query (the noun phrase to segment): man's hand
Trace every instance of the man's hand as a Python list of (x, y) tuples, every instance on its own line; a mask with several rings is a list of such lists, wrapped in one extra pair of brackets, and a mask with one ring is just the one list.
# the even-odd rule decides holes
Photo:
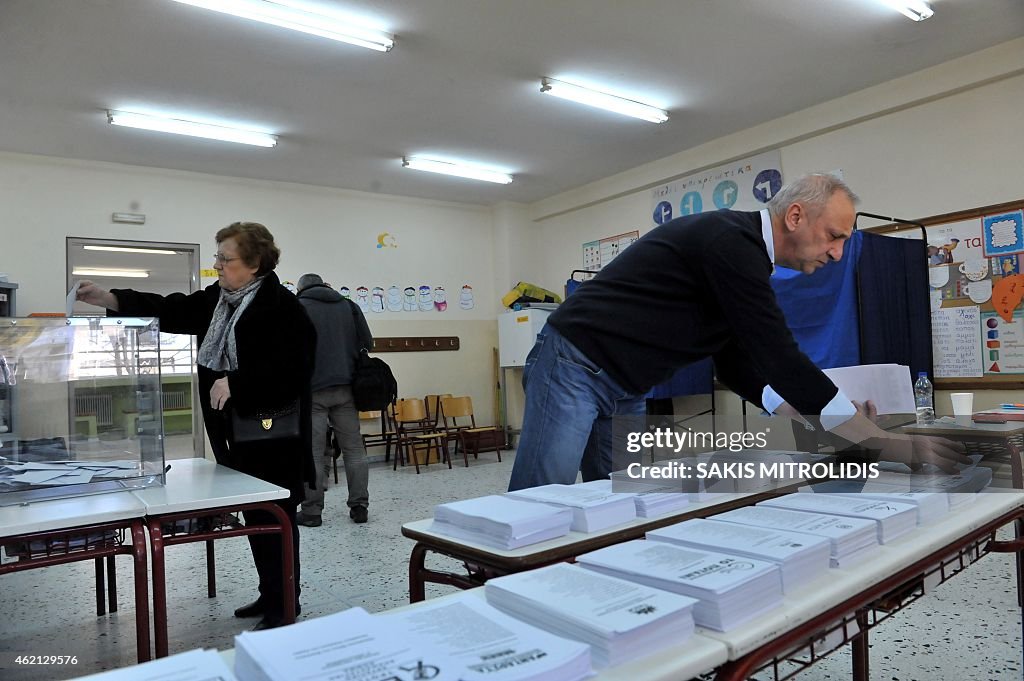
[(117, 298), (107, 290), (100, 287), (88, 280), (81, 280), (76, 295), (76, 300), (115, 311), (119, 310), (119, 304)]
[(219, 410), (223, 409), (225, 404), (231, 396), (230, 389), (227, 377), (223, 377), (214, 381), (210, 391), (211, 401), (211, 405), (213, 409)]
[(857, 401), (853, 401), (853, 404), (859, 413), (875, 423), (877, 423), (877, 409), (873, 401), (868, 400), (862, 403)]
[(881, 449), (881, 459), (903, 463), (913, 470), (918, 470), (923, 463), (933, 464), (949, 474), (955, 474), (959, 471), (957, 464), (970, 465), (974, 462), (964, 454), (965, 450), (964, 445), (945, 438), (921, 435), (891, 435), (883, 438), (874, 438), (863, 443), (871, 448)]

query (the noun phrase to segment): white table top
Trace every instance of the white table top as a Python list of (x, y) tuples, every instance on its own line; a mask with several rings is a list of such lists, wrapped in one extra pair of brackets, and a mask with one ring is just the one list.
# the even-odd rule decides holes
[(919, 527), (893, 542), (878, 547), (864, 560), (851, 569), (831, 569), (799, 590), (785, 596), (783, 605), (758, 617), (753, 621), (727, 632), (698, 629), (701, 635), (723, 642), (728, 648), (730, 659), (736, 659), (774, 639), (862, 590), (874, 585), (892, 574), (1003, 514), (1024, 505), (1024, 491), (979, 493), (974, 503), (949, 512), (928, 525)]
[(728, 493), (703, 502), (692, 502), (680, 509), (663, 515), (636, 519), (595, 532), (587, 533), (572, 531), (560, 537), (511, 550), (501, 549), (471, 541), (453, 537), (432, 530), (433, 519), (426, 519), (404, 523), (402, 527), (411, 531), (477, 551), (504, 558), (522, 558), (586, 541), (674, 517), (680, 517), (680, 523), (684, 516), (698, 510), (707, 509), (742, 498), (751, 496), (756, 493)]
[(204, 459), (194, 459), (171, 460), (164, 487), (157, 486), (131, 492), (144, 507), (146, 514), (162, 514), (186, 511), (192, 511), (262, 502), (289, 497), (288, 490), (229, 468)]
[(113, 492), (31, 502), (25, 504), (0, 507), (0, 537), (36, 532), (69, 529), (81, 526), (120, 521), (143, 517), (146, 512), (145, 505), (127, 490)]

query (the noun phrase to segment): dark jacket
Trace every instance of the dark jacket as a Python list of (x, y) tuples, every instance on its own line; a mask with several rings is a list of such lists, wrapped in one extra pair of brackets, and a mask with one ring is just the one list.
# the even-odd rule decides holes
[(324, 283), (303, 289), (298, 295), (298, 299), (305, 309), (316, 329), (318, 338), (312, 383), (312, 391), (351, 384), (354, 367), (361, 348), (371, 349), (372, 336), (364, 316), (360, 308)]
[(837, 393), (837, 388), (800, 350), (777, 303), (769, 280), (773, 269), (762, 237), (760, 213), (723, 210), (675, 219), (655, 228), (620, 253), (592, 280), (582, 285), (549, 317), (549, 323), (628, 392), (642, 394), (669, 377), (676, 369), (712, 355), (718, 378), (742, 397), (760, 406), (762, 388), (768, 384), (801, 414), (819, 414)]
[[(298, 503), (304, 499), (304, 481), (315, 481), (311, 442), (311, 395), (310, 386), (317, 333), (295, 296), (282, 286), (272, 271), (267, 277), (235, 326), (238, 366), (235, 372), (216, 372), (202, 366), (198, 367), (199, 395), (207, 434), (218, 462), (291, 491), (291, 501)], [(217, 283), (189, 295), (178, 293), (165, 296), (125, 289), (112, 290), (119, 303), (118, 315), (160, 318), (160, 331), (195, 335), (201, 347), (220, 294), (220, 287)], [(210, 390), (214, 381), (225, 374), (228, 378), (231, 395), (227, 408), (237, 408), (241, 414), (273, 409), (300, 399), (302, 438), (268, 443), (235, 445), (231, 442), (225, 411), (213, 410), (210, 404)]]

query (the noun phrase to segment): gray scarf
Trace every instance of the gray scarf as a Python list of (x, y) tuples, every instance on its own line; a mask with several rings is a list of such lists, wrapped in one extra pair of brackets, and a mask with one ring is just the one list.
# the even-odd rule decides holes
[(230, 292), (222, 289), (213, 316), (197, 357), (198, 364), (216, 371), (235, 371), (238, 365), (236, 340), (234, 331), (237, 321), (255, 296), (265, 276), (261, 276), (239, 289)]

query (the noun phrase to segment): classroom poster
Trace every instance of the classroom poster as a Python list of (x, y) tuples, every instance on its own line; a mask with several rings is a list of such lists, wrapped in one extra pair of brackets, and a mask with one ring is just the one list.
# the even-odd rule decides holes
[(583, 243), (583, 269), (596, 272), (600, 270), (611, 262), (616, 256), (639, 238), (639, 230), (629, 232), (589, 242)]
[(980, 309), (976, 306), (962, 306), (962, 307), (938, 309), (932, 312), (932, 333), (934, 378), (962, 378), (982, 376), (982, 351), (980, 339)]
[(1019, 374), (1024, 373), (1024, 317), (1017, 314), (1011, 322), (1007, 322), (996, 313), (983, 313), (982, 318), (982, 335), (985, 375)]
[(775, 150), (752, 157), (693, 174), (654, 188), (651, 194), (650, 215), (654, 225), (660, 225), (678, 217), (722, 209), (753, 211), (761, 209), (783, 186), (780, 151)]

